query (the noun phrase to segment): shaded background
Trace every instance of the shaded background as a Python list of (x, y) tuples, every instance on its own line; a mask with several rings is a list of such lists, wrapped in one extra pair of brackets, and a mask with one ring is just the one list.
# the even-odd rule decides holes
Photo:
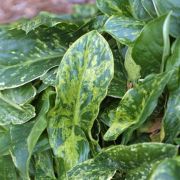
[(0, 0), (0, 23), (8, 23), (12, 21), (14, 21), (22, 17), (25, 17), (30, 18), (36, 15), (41, 11), (46, 11), (59, 14), (66, 13), (72, 13), (73, 12), (72, 8), (73, 4), (89, 3), (93, 3), (96, 1), (94, 0)]

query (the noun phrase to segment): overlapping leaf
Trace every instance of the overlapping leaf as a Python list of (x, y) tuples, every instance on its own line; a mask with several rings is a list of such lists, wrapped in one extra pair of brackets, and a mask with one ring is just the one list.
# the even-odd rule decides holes
[(123, 44), (130, 45), (133, 43), (140, 33), (141, 29), (142, 30), (144, 23), (143, 23), (132, 18), (120, 16), (111, 16), (107, 21), (104, 26), (104, 30), (115, 38), (115, 39)]
[(104, 13), (110, 15), (128, 15), (128, 16), (130, 15), (129, 8), (129, 2), (126, 0), (110, 0), (112, 1), (106, 0), (96, 0), (97, 7)]
[(143, 77), (151, 73), (157, 73), (161, 71), (159, 70), (164, 68), (164, 62), (166, 58), (169, 54), (170, 49), (169, 51), (170, 46), (169, 41), (169, 31), (168, 33), (169, 26), (170, 14), (167, 16), (162, 16), (151, 21), (146, 25), (138, 38), (135, 43), (132, 52), (132, 56), (134, 60), (137, 64), (141, 66), (141, 74)]
[[(151, 143), (143, 143), (141, 144), (137, 144), (129, 146), (121, 146), (123, 145), (115, 146), (111, 147), (104, 150), (93, 159), (85, 162), (74, 167), (68, 174), (70, 179), (76, 180), (80, 178), (83, 180), (90, 179), (94, 180), (99, 179), (105, 179), (108, 177), (112, 177), (112, 176), (116, 170), (120, 171), (121, 175), (123, 174), (124, 178), (128, 177), (132, 178), (129, 172), (135, 172), (139, 175), (139, 179), (147, 179), (153, 164), (165, 158), (174, 157), (177, 153), (177, 147), (172, 145), (165, 144)], [(146, 175), (144, 172), (145, 169), (148, 169)], [(118, 177), (121, 178), (123, 177)]]
[(128, 128), (133, 128), (129, 131), (131, 131), (135, 129), (141, 125), (153, 111), (157, 104), (157, 101), (169, 80), (172, 75), (172, 72), (167, 72), (169, 73), (165, 73), (158, 75), (151, 75), (144, 79), (145, 80), (134, 88), (129, 90), (125, 95), (121, 101), (118, 108), (117, 109), (116, 114), (113, 120), (112, 119), (112, 124), (110, 128), (106, 133), (104, 137), (105, 140), (114, 140), (123, 132)]
[[(32, 105), (28, 104), (26, 104), (22, 106), (16, 103), (11, 99), (8, 99), (11, 97), (8, 97), (4, 96), (0, 91), (0, 125), (17, 124), (22, 124), (28, 121), (34, 117), (35, 117), (35, 109)], [(15, 100), (14, 98), (15, 102), (17, 99)], [(22, 98), (23, 100), (23, 97)]]
[(148, 179), (153, 180), (163, 180), (165, 179), (174, 180), (178, 179), (177, 180), (180, 178), (179, 168), (180, 170), (180, 157), (177, 157), (173, 158), (167, 159), (158, 164), (157, 167), (155, 167), (151, 173), (150, 178)]
[[(170, 82), (168, 83), (168, 87), (170, 92), (166, 111), (163, 120), (163, 126), (162, 135), (163, 135), (162, 139), (167, 142), (171, 142), (171, 144), (179, 133), (180, 135), (180, 108), (179, 110), (180, 102), (180, 50), (179, 52), (180, 46), (180, 39), (177, 39), (174, 45), (172, 52), (172, 56), (168, 59), (167, 63), (166, 70), (170, 70), (171, 69), (176, 68), (176, 70), (172, 77)], [(173, 128), (173, 132), (172, 130)]]
[(46, 29), (48, 28), (41, 28), (26, 35), (24, 31), (20, 30), (8, 30), (5, 28), (1, 28), (0, 31), (0, 78), (1, 76), (0, 83), (0, 90), (4, 89), (16, 87), (20, 86), (29, 82), (39, 77), (53, 67), (59, 65), (62, 56), (63, 56), (65, 49), (64, 45), (61, 44), (62, 40), (62, 36), (59, 35), (59, 30), (56, 28)]
[[(51, 145), (56, 156), (61, 157), (65, 171), (69, 170), (74, 165), (87, 159), (89, 152), (89, 144), (86, 138), (85, 133), (91, 137), (90, 131), (94, 121), (97, 116), (100, 103), (106, 95), (108, 86), (113, 76), (113, 58), (112, 53), (107, 43), (102, 36), (95, 31), (93, 31), (83, 36), (75, 42), (65, 54), (58, 70), (58, 78), (56, 106), (49, 113), (49, 119), (50, 119), (48, 131)], [(65, 178), (65, 173), (62, 178)]]
[(180, 35), (180, 1), (178, 0), (163, 0), (165, 1), (157, 0), (153, 0), (153, 2), (155, 6), (157, 13), (160, 16), (166, 14), (171, 11), (172, 11), (172, 16), (170, 24), (170, 31), (171, 35), (173, 35), (175, 37), (179, 37)]

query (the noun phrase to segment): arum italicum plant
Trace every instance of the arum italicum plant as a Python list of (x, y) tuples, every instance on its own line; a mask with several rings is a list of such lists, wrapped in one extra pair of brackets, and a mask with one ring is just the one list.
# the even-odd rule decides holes
[(6, 25), (0, 25), (0, 180), (28, 179), (68, 180), (105, 180), (109, 179), (146, 180), (173, 180), (180, 179), (180, 158), (178, 152), (178, 146), (180, 142), (180, 0), (97, 0), (96, 5), (77, 6), (74, 15), (57, 15), (43, 12), (31, 20), (22, 20)]

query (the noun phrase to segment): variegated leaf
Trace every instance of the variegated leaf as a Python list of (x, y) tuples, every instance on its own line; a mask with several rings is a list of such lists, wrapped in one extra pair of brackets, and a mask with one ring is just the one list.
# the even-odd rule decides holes
[(0, 125), (0, 157), (6, 155), (10, 154), (9, 153), (9, 149), (11, 144), (9, 130), (8, 128), (4, 126), (2, 128)]
[(146, 20), (144, 21), (149, 20), (151, 19), (151, 17), (143, 6), (141, 0), (129, 0), (129, 3), (131, 8), (131, 12), (134, 17), (135, 18), (139, 20)]
[(30, 84), (26, 84), (26, 85), (19, 87), (11, 89), (9, 89), (1, 91), (2, 94), (4, 98), (11, 100), (12, 102), (17, 104), (19, 105), (23, 105), (31, 101), (36, 95), (36, 91), (35, 87)]
[(57, 75), (58, 67), (56, 67), (52, 69), (47, 72), (47, 73), (40, 77), (40, 78), (43, 82), (45, 85), (51, 86), (55, 86), (56, 84), (56, 79)]
[[(143, 143), (139, 144), (135, 144), (130, 146), (125, 146), (121, 145), (110, 147), (104, 150), (93, 159), (86, 161), (83, 163), (76, 166), (70, 170), (68, 174), (70, 179), (75, 180), (82, 179), (82, 180), (90, 179), (95, 180), (100, 179), (107, 180), (108, 175), (112, 177), (114, 171), (118, 170), (122, 173), (124, 178), (127, 178), (129, 176), (129, 172), (135, 172), (139, 174), (139, 179), (147, 179), (148, 176), (152, 168), (152, 164), (164, 159), (165, 158), (174, 157), (177, 153), (177, 147), (172, 145), (157, 143)], [(118, 177), (120, 179), (123, 177)]]
[(106, 0), (96, 0), (97, 7), (104, 13), (108, 15), (125, 15), (130, 16), (130, 12), (129, 11), (130, 7), (129, 6), (129, 2), (126, 0), (110, 0), (112, 1)]
[(14, 165), (13, 164), (12, 160), (10, 156), (2, 156), (4, 157), (0, 157), (0, 179), (3, 180), (17, 180), (19, 179)]
[(167, 63), (166, 68), (167, 71), (172, 69), (175, 68), (176, 68), (176, 70), (174, 74), (172, 76), (171, 80), (168, 84), (169, 93), (169, 97), (167, 105), (167, 107), (163, 120), (163, 127), (161, 132), (162, 138), (161, 136), (161, 140), (163, 140), (166, 142), (173, 143), (174, 139), (180, 134), (180, 50), (180, 38), (178, 39), (177, 39), (173, 45), (172, 54), (172, 56), (168, 59)]
[(126, 91), (127, 87), (127, 79), (125, 70), (124, 65), (124, 60), (121, 53), (119, 49), (112, 49), (114, 57), (114, 76), (110, 84), (108, 90), (108, 94), (106, 95), (117, 98), (122, 98), (124, 95)]
[(34, 117), (35, 115), (35, 109), (32, 105), (28, 104), (22, 105), (22, 106), (14, 102), (15, 101), (17, 101), (17, 99), (8, 99), (12, 97), (7, 97), (3, 95), (4, 94), (0, 92), (0, 125), (17, 124), (22, 124), (28, 121)]
[(12, 88), (20, 86), (25, 84), (39, 77), (53, 67), (58, 66), (63, 55), (66, 49), (63, 42), (64, 35), (60, 35), (58, 29), (54, 27), (49, 29), (45, 28), (38, 28), (27, 35), (26, 35), (24, 31), (15, 29), (11, 30), (7, 30), (7, 28), (2, 28), (1, 26), (0, 31), (0, 86), (0, 90)]
[[(77, 26), (75, 24), (68, 22), (69, 21), (62, 17), (64, 16), (59, 16), (55, 14), (53, 14), (46, 12), (40, 12), (39, 15), (38, 15), (31, 20), (26, 20), (23, 22), (18, 24), (17, 27), (18, 29), (22, 29), (23, 30), (27, 33), (28, 33), (33, 30), (34, 30), (40, 26), (44, 26), (51, 27), (55, 26), (62, 30), (67, 30), (69, 31), (67, 32), (72, 32), (76, 30), (77, 28)], [(68, 31), (64, 31), (66, 32)]]
[(153, 5), (153, 0), (141, 0), (141, 2), (144, 8), (148, 13), (151, 17), (156, 17), (157, 15), (154, 4)]
[(132, 53), (132, 57), (136, 63), (137, 64), (141, 66), (141, 75), (144, 77), (149, 74), (154, 73), (158, 73), (164, 69), (164, 64), (166, 59), (169, 54), (170, 43), (169, 42), (169, 31), (168, 33), (169, 28), (170, 14), (167, 16), (165, 15), (155, 19), (151, 21), (145, 26), (140, 35), (137, 39), (133, 47)]
[[(157, 104), (158, 99), (172, 75), (173, 71), (171, 71), (167, 73), (163, 73), (159, 75), (150, 75), (145, 78), (141, 83), (132, 89), (129, 90), (122, 99), (120, 103), (118, 108), (117, 108), (115, 117), (112, 122), (111, 126), (104, 136), (104, 139), (108, 141), (110, 140), (114, 140), (123, 132), (127, 129), (128, 129), (129, 127), (131, 132), (138, 128), (151, 114), (155, 108)], [(125, 138), (129, 138), (128, 136)]]
[(151, 174), (149, 178), (149, 180), (166, 180), (164, 179), (171, 180), (176, 180), (180, 179), (180, 171), (179, 173), (180, 167), (180, 158), (179, 156), (177, 157), (171, 158), (164, 160), (161, 162), (155, 167), (153, 169), (151, 172)]
[(51, 151), (47, 151), (39, 153), (38, 153), (34, 155), (35, 161), (35, 180), (42, 180), (47, 179), (52, 180), (56, 180), (57, 178), (55, 177), (53, 165), (53, 160), (52, 156), (53, 158)]
[(153, 0), (154, 5), (158, 15), (159, 16), (166, 14), (171, 11), (172, 11), (172, 15), (170, 23), (170, 31), (171, 35), (178, 38), (180, 35), (180, 1), (178, 0)]
[(97, 31), (93, 31), (86, 34), (79, 39), (71, 46), (62, 59), (58, 72), (58, 81), (56, 89), (57, 93), (56, 104), (54, 108), (50, 111), (48, 116), (49, 120), (49, 126), (48, 131), (51, 145), (56, 156), (61, 158), (65, 171), (63, 175), (61, 171), (62, 179), (66, 176), (65, 172), (78, 163), (87, 159), (89, 152), (89, 144), (86, 138), (85, 133), (91, 137), (91, 129), (95, 119), (97, 116), (100, 104), (106, 95), (109, 84), (113, 76), (113, 56), (108, 44), (102, 36)]
[(138, 36), (144, 25), (145, 24), (132, 18), (120, 16), (113, 16), (109, 18), (105, 24), (104, 27), (105, 32), (109, 33), (111, 35), (118, 41), (123, 44), (129, 45), (133, 45), (132, 44)]

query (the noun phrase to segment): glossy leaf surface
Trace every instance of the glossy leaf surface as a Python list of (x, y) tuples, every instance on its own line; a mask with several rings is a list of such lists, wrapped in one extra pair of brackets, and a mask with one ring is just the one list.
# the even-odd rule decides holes
[(165, 1), (157, 0), (153, 0), (154, 4), (156, 8), (156, 10), (159, 16), (169, 13), (171, 11), (172, 11), (172, 15), (170, 23), (170, 28), (171, 36), (172, 34), (175, 38), (176, 37), (180, 36), (180, 1), (178, 0), (163, 0)]
[[(148, 174), (152, 168), (150, 164), (157, 162), (157, 157), (159, 161), (165, 159), (163, 158), (173, 157), (177, 154), (177, 150), (176, 146), (154, 143), (144, 143), (140, 144), (136, 144), (129, 146), (124, 146), (120, 145), (118, 146), (110, 147), (104, 150), (99, 154), (92, 160), (89, 160), (81, 164), (74, 167), (68, 174), (71, 180), (72, 179), (76, 179), (81, 178), (84, 180), (86, 180), (86, 176), (88, 176), (90, 180), (92, 178), (93, 180), (98, 179), (105, 179), (105, 177), (109, 177), (106, 175), (111, 175), (113, 174), (115, 170), (120, 170), (119, 171), (124, 173), (125, 177), (128, 176), (128, 172), (129, 170), (133, 170), (137, 172), (142, 168), (142, 170), (145, 165), (149, 172), (148, 171), (147, 174), (142, 173), (140, 177), (144, 179), (143, 177), (145, 175), (147, 179)], [(94, 172), (98, 172), (95, 175)]]
[(144, 23), (143, 23), (132, 18), (125, 17), (121, 16), (111, 16), (107, 21), (104, 26), (104, 30), (111, 35), (118, 41), (123, 44), (130, 45), (133, 43), (140, 33), (141, 29), (142, 30)]
[(169, 35), (168, 31), (169, 27), (169, 23), (170, 15), (166, 16), (162, 16), (151, 21), (144, 27), (140, 35), (136, 41), (133, 48), (132, 52), (132, 56), (134, 60), (137, 64), (141, 66), (141, 74), (143, 77), (151, 73), (159, 73), (163, 62), (168, 54), (169, 54)]
[(26, 35), (24, 31), (20, 30), (8, 30), (4, 28), (0, 28), (0, 32), (0, 90), (4, 89), (17, 87), (25, 84), (39, 77), (53, 67), (59, 65), (61, 59), (64, 53), (65, 49), (61, 44), (61, 40), (62, 36), (59, 36), (59, 30), (55, 28), (50, 29), (42, 28), (36, 30)]
[(112, 1), (106, 0), (96, 0), (97, 7), (104, 13), (110, 15), (130, 15), (129, 10), (129, 2), (125, 0), (110, 0)]
[(116, 140), (117, 137), (128, 128), (134, 126), (133, 128), (137, 128), (140, 125), (146, 120), (148, 116), (150, 116), (157, 104), (157, 101), (169, 80), (172, 75), (172, 72), (167, 72), (169, 73), (165, 73), (158, 75), (151, 75), (144, 79), (145, 80), (134, 88), (129, 90), (122, 99), (117, 109), (116, 114), (111, 126), (104, 136), (104, 139), (109, 141), (110, 140)]
[(106, 95), (108, 86), (113, 76), (113, 56), (108, 44), (102, 36), (95, 31), (86, 34), (79, 39), (71, 46), (62, 59), (58, 72), (58, 83), (56, 88), (57, 94), (56, 103), (55, 107), (49, 113), (50, 121), (48, 131), (51, 145), (54, 151), (55, 155), (61, 158), (64, 165), (65, 170), (68, 170), (79, 162), (85, 161), (88, 157), (89, 149), (89, 144), (86, 138), (85, 133), (91, 137), (90, 131), (94, 121), (97, 116), (100, 104)]

